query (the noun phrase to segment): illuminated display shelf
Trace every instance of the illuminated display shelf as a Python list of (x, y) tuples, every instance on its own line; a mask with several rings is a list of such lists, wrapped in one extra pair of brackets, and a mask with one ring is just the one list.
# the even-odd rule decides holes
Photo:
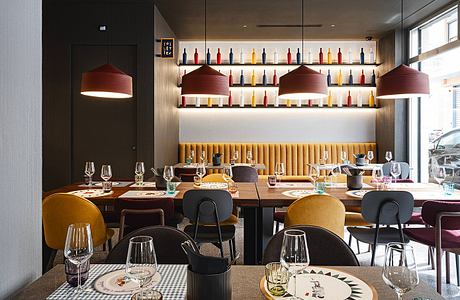
[(375, 106), (370, 108), (367, 104), (359, 107), (355, 104), (349, 107), (349, 106), (344, 105), (340, 107), (335, 104), (331, 107), (327, 106), (327, 103), (321, 107), (316, 104), (312, 106), (307, 106), (309, 105), (304, 104), (300, 107), (297, 106), (296, 103), (291, 103), (293, 104), (289, 107), (284, 104), (279, 104), (279, 106), (274, 106), (274, 104), (269, 104), (267, 107), (261, 104), (257, 104), (254, 108), (250, 105), (245, 105), (244, 107), (240, 107), (238, 103), (231, 106), (225, 105), (220, 107), (216, 104), (209, 108), (206, 104), (201, 104), (198, 108), (193, 104), (188, 104), (185, 108), (179, 105), (178, 108), (183, 109), (212, 109), (216, 108), (221, 109), (234, 109), (238, 108), (242, 109), (270, 108), (300, 109), (357, 109), (376, 109), (380, 108)]
[[(238, 84), (233, 84), (235, 85), (228, 87), (231, 89), (229, 90), (246, 89), (269, 89), (271, 90), (278, 89), (279, 85), (275, 86), (271, 84), (264, 85), (262, 84), (256, 84), (254, 87), (250, 84), (246, 84), (242, 86)], [(332, 89), (346, 89), (344, 90), (351, 89), (375, 89), (376, 87), (375, 85), (367, 84), (363, 85), (357, 84), (350, 85), (346, 84), (344, 84), (340, 86), (336, 84), (333, 84), (327, 88)], [(182, 85), (178, 85), (179, 89)]]

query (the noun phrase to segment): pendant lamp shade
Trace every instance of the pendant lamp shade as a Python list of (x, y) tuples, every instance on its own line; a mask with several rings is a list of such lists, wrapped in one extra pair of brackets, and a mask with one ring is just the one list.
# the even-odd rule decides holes
[(228, 77), (215, 70), (208, 65), (204, 65), (199, 68), (187, 74), (182, 77), (182, 84), (181, 95), (185, 97), (220, 97), (225, 98), (229, 96), (229, 88)]
[(377, 79), (377, 98), (384, 99), (388, 99), (407, 98), (424, 96), (429, 94), (429, 75), (411, 68), (403, 64), (402, 64)]
[(133, 93), (132, 90), (132, 77), (126, 74), (111, 64), (105, 64), (95, 69), (82, 74), (81, 89), (81, 94), (92, 97), (111, 98), (131, 98)]
[(315, 99), (327, 97), (328, 93), (327, 81), (326, 76), (303, 65), (290, 72), (280, 77), (279, 84), (279, 98), (284, 99)]

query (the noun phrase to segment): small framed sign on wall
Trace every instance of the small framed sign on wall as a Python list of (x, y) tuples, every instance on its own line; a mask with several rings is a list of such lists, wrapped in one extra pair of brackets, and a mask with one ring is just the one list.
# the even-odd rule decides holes
[(161, 57), (166, 58), (174, 58), (174, 38), (161, 38)]

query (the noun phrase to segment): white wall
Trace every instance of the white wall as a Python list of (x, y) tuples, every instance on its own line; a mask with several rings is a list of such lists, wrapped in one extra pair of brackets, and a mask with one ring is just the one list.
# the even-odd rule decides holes
[(16, 291), (41, 274), (41, 207), (42, 147), (41, 143), (42, 63), (42, 5), (41, 0), (0, 1), (0, 38), (1, 42), (0, 59), (0, 202), (0, 299), (12, 298)]
[(222, 108), (190, 108), (188, 109), (180, 109), (180, 142), (289, 142), (294, 143), (317, 142), (375, 142), (375, 121), (376, 109), (338, 108), (331, 109), (323, 108)]

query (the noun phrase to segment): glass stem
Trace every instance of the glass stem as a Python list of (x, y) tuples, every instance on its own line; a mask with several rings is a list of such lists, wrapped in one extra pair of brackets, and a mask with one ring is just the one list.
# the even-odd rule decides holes
[(397, 293), (397, 298), (398, 300), (402, 300), (403, 298), (403, 294), (398, 292)]
[(295, 299), (300, 299), (297, 296), (297, 272), (295, 272), (294, 275), (294, 295)]
[(141, 284), (140, 285), (140, 300), (143, 300), (144, 298), (143, 291), (144, 291), (143, 287), (143, 283)]
[(89, 176), (89, 186), (92, 186), (92, 176), (93, 175)]

